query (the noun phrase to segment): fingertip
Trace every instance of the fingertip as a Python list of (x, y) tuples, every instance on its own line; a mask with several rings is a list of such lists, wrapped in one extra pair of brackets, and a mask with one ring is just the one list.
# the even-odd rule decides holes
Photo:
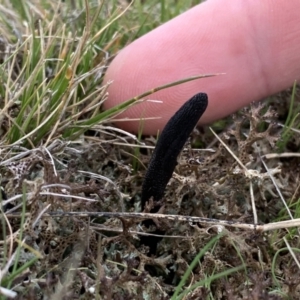
[[(207, 93), (209, 98), (208, 108), (201, 119), (201, 123), (207, 123), (227, 115), (247, 104), (288, 87), (300, 76), (300, 65), (296, 63), (300, 60), (300, 22), (296, 21), (295, 7), (300, 3), (294, 0), (284, 4), (271, 1), (250, 1), (240, 2), (240, 0), (211, 0), (197, 6), (140, 38), (122, 50), (112, 62), (105, 76), (105, 82), (113, 81), (108, 90), (109, 94), (108, 101), (104, 104), (104, 108), (109, 108), (121, 102), (141, 94), (150, 89), (185, 78), (201, 74), (222, 73), (227, 74), (210, 78), (200, 79), (154, 93), (146, 99), (159, 100), (163, 103), (145, 102), (132, 107), (118, 117), (136, 120), (116, 124), (129, 131), (138, 132), (142, 125), (144, 134), (155, 134), (162, 129), (171, 116), (177, 111), (182, 104), (199, 91)], [(159, 118), (157, 119), (142, 121), (146, 118)], [(289, 28), (286, 24), (293, 24)]]

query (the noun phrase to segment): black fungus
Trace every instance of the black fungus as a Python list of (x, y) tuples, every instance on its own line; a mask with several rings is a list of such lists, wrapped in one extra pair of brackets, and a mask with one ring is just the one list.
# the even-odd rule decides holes
[(141, 202), (143, 210), (147, 200), (148, 201), (152, 196), (154, 201), (158, 201), (162, 199), (166, 186), (172, 175), (177, 163), (177, 158), (188, 138), (193, 129), (206, 109), (208, 102), (208, 96), (204, 93), (198, 93), (189, 100), (173, 115), (164, 128), (159, 138), (156, 146), (151, 158), (148, 169), (146, 173), (142, 188), (142, 195)]

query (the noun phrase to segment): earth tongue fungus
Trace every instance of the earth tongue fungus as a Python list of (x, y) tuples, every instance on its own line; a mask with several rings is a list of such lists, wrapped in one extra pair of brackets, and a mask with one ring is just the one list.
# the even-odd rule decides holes
[[(161, 206), (156, 203), (163, 198), (166, 186), (172, 175), (177, 163), (177, 158), (192, 131), (207, 108), (208, 98), (205, 93), (198, 93), (189, 100), (173, 115), (164, 128), (159, 138), (151, 158), (148, 169), (146, 173), (142, 188), (141, 204), (143, 209), (145, 209), (146, 204), (151, 198), (154, 202), (154, 205), (149, 212), (154, 213), (158, 211)], [(147, 245), (150, 249), (150, 254), (155, 254), (157, 245), (161, 238), (150, 236), (143, 236), (141, 239), (142, 244)], [(142, 223), (147, 227), (155, 223), (151, 220), (147, 220)], [(154, 233), (157, 234), (163, 234), (163, 232), (157, 229)]]

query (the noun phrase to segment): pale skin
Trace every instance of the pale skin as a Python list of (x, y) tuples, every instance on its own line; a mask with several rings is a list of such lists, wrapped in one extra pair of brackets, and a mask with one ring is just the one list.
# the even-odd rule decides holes
[[(108, 108), (158, 86), (188, 77), (201, 74), (222, 73), (227, 74), (216, 77), (201, 79), (155, 93), (147, 98), (164, 101), (161, 103), (155, 103), (147, 102), (134, 106), (122, 114), (122, 118), (135, 118), (160, 117), (155, 120), (146, 120), (143, 125), (143, 134), (155, 134), (162, 129), (168, 120), (182, 104), (195, 94), (201, 92), (208, 93), (209, 103), (208, 107), (199, 124), (207, 124), (224, 117), (253, 101), (261, 100), (291, 86), (295, 80), (300, 80), (300, 0), (208, 0), (166, 23), (130, 44), (119, 53), (108, 68), (104, 82), (113, 81), (108, 90), (110, 96), (103, 107)], [(140, 127), (139, 121), (129, 121), (115, 124), (126, 130), (137, 133)]]

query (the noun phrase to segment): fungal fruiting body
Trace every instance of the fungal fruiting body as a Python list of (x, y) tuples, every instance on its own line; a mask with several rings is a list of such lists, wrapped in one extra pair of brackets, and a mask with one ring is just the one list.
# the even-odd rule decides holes
[(208, 96), (204, 93), (198, 93), (182, 105), (180, 109), (173, 115), (164, 128), (159, 138), (156, 146), (151, 158), (148, 169), (145, 176), (142, 188), (141, 204), (143, 209), (147, 201), (152, 197), (154, 201), (158, 201), (162, 199), (166, 186), (172, 175), (177, 163), (177, 158), (188, 138), (193, 129), (206, 109), (208, 104)]

